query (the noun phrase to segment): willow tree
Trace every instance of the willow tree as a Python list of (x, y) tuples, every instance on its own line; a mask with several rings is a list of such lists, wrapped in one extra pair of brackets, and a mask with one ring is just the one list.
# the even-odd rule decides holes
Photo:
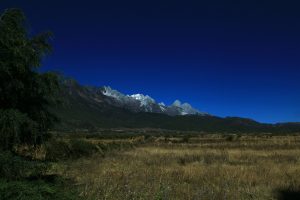
[(35, 145), (40, 144), (44, 141), (44, 137), (56, 118), (49, 111), (49, 107), (57, 103), (57, 94), (59, 90), (59, 84), (58, 79), (54, 73), (39, 73), (39, 69), (44, 56), (51, 52), (51, 45), (49, 44), (50, 32), (34, 35), (30, 35), (27, 28), (26, 19), (22, 11), (18, 9), (6, 9), (0, 16), (0, 144), (2, 149), (11, 150), (17, 145), (25, 143)]

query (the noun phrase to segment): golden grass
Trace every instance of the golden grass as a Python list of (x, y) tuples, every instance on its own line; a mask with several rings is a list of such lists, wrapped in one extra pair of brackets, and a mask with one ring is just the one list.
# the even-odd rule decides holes
[(276, 199), (276, 191), (283, 189), (299, 189), (300, 183), (300, 136), (259, 137), (253, 136), (244, 136), (235, 141), (228, 141), (220, 136), (209, 136), (198, 138), (191, 138), (188, 144), (157, 141), (125, 152), (115, 152), (103, 158), (96, 155), (90, 158), (85, 158), (63, 164), (64, 169), (60, 168), (59, 172), (68, 177), (74, 179), (83, 199), (103, 199), (107, 200), (146, 199), (194, 200), (229, 199), (235, 200), (242, 199)]

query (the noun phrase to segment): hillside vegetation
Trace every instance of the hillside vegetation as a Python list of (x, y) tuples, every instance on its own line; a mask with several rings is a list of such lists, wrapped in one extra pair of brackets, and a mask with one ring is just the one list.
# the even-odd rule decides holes
[(75, 80), (62, 78), (61, 82), (62, 88), (61, 95), (63, 104), (53, 109), (54, 111), (60, 119), (60, 123), (56, 124), (56, 130), (64, 130), (87, 129), (92, 131), (92, 132), (102, 128), (156, 128), (172, 130), (191, 131), (201, 131), (219, 133), (221, 132), (226, 133), (294, 133), (300, 132), (300, 123), (268, 124), (260, 123), (250, 119), (235, 117), (230, 117), (224, 118), (208, 115), (203, 115), (170, 116), (164, 114), (141, 112), (132, 112), (124, 108), (114, 106), (108, 103), (109, 99), (94, 88), (82, 86), (77, 82)]

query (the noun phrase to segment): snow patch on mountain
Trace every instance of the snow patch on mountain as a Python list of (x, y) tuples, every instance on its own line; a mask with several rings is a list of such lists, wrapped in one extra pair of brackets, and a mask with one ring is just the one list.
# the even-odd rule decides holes
[(141, 105), (142, 106), (146, 106), (150, 104), (154, 104), (156, 103), (154, 99), (147, 95), (146, 96), (142, 94), (134, 94), (129, 96), (136, 100), (140, 101)]
[(103, 95), (115, 98), (116, 99), (120, 100), (126, 97), (125, 96), (125, 95), (116, 90), (115, 90), (108, 86), (104, 86), (103, 89), (102, 94), (103, 92)]
[(205, 114), (203, 113), (198, 110), (194, 108), (188, 103), (183, 103), (182, 105), (181, 101), (177, 100), (171, 105), (171, 106), (175, 107), (180, 108), (181, 112), (181, 115), (186, 115), (190, 114), (192, 115), (201, 114)]
[(166, 106), (164, 102), (160, 102), (159, 105), (162, 106)]
[(177, 107), (181, 107), (181, 101), (177, 100), (176, 99), (172, 105), (173, 106)]
[(108, 97), (112, 98), (116, 101), (120, 103), (117, 104), (119, 105), (126, 108), (132, 109), (133, 111), (142, 112), (149, 112), (162, 113), (170, 115), (206, 115), (206, 113), (201, 112), (198, 110), (194, 108), (189, 104), (187, 103), (183, 103), (182, 105), (181, 101), (177, 100), (171, 105), (170, 106), (166, 106), (163, 102), (159, 103), (155, 103), (157, 102), (151, 97), (147, 95), (142, 94), (138, 94), (126, 95), (116, 90), (115, 90), (108, 86), (104, 86), (102, 89), (102, 94)]
[(166, 105), (162, 102), (158, 104), (160, 108), (163, 112), (166, 111)]

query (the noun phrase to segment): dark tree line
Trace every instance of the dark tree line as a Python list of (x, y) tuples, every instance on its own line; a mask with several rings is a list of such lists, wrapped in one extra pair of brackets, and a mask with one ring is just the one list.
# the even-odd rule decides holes
[(22, 11), (18, 9), (6, 9), (0, 16), (0, 144), (0, 148), (6, 150), (12, 150), (16, 145), (23, 144), (37, 145), (43, 142), (48, 130), (57, 118), (49, 112), (49, 106), (58, 103), (59, 82), (57, 76), (52, 73), (41, 73), (38, 71), (41, 66), (42, 59), (51, 51), (51, 46), (48, 41), (52, 34), (47, 32), (33, 36), (29, 34), (25, 17)]

